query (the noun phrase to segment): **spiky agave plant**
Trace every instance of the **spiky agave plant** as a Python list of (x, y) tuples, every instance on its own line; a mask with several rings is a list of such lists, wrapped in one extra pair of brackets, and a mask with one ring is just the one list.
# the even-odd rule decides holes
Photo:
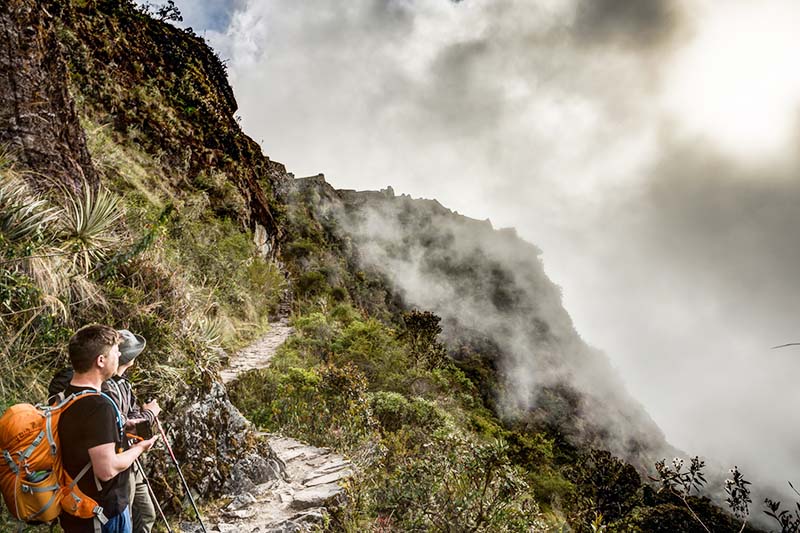
[(48, 202), (32, 195), (26, 185), (19, 177), (12, 167), (0, 166), (0, 232), (7, 243), (29, 242), (42, 235), (57, 217), (57, 209), (48, 206)]
[(219, 318), (213, 317), (207, 317), (203, 316), (198, 318), (192, 325), (190, 330), (194, 335), (196, 339), (210, 348), (216, 348), (220, 347), (221, 342), (224, 336), (225, 326)]
[(116, 223), (123, 214), (118, 197), (105, 189), (94, 190), (85, 182), (78, 193), (63, 187), (64, 205), (59, 214), (60, 235), (64, 249), (72, 254), (72, 262), (75, 270), (86, 275), (108, 257), (109, 253), (120, 244), (120, 238), (114, 231)]
[(66, 309), (58, 298), (69, 284), (63, 270), (63, 259), (54, 242), (53, 230), (54, 222), (58, 216), (58, 209), (52, 206), (48, 202), (31, 191), (13, 167), (13, 163), (7, 152), (0, 148), (0, 245), (4, 258), (0, 267), (11, 273), (21, 273), (32, 279), (36, 287), (40, 290), (44, 306), (54, 312), (66, 317)]
[(67, 282), (57, 266), (59, 250), (55, 247), (52, 229), (58, 210), (29, 189), (19, 173), (14, 169), (13, 160), (6, 149), (0, 147), (0, 291), (3, 295), (0, 319), (0, 376), (0, 403), (6, 404), (16, 400), (17, 395), (35, 397), (34, 390), (41, 385), (39, 376), (45, 366), (44, 362), (53, 352), (47, 341), (40, 336), (42, 319), (51, 316), (67, 317), (68, 310), (59, 297)]

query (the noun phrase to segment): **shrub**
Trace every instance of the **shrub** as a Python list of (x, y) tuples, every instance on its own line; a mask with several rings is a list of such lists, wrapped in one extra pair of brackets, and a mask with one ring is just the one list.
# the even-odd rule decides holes
[(402, 384), (407, 378), (404, 371), (408, 368), (406, 355), (395, 340), (395, 336), (391, 330), (379, 321), (370, 318), (366, 320), (355, 320), (349, 323), (332, 343), (333, 359), (339, 363), (352, 362), (367, 376), (370, 386), (373, 390), (384, 388), (391, 389), (402, 388)]
[(510, 462), (505, 445), (501, 440), (479, 445), (464, 437), (452, 435), (437, 435), (426, 448), (424, 455), (404, 463), (391, 475), (386, 478), (376, 499), (380, 504), (378, 511), (381, 516), (388, 517), (394, 527), (399, 530), (451, 532), (456, 531), (528, 532), (544, 530), (544, 525), (529, 487), (519, 472)]
[(412, 426), (416, 429), (429, 434), (444, 426), (446, 422), (446, 417), (433, 403), (421, 398), (416, 398), (409, 400), (401, 394), (394, 392), (378, 391), (370, 395), (370, 404), (373, 414), (385, 432), (395, 432), (406, 426)]
[(318, 271), (312, 271), (310, 272), (306, 272), (300, 275), (296, 283), (296, 288), (299, 296), (307, 298), (319, 295), (325, 293), (328, 289), (328, 283), (324, 274)]
[(402, 315), (405, 328), (400, 337), (409, 345), (409, 352), (414, 363), (428, 370), (443, 367), (447, 361), (447, 354), (444, 346), (437, 340), (442, 331), (440, 324), (441, 318), (431, 312), (414, 310)]
[(373, 436), (376, 425), (369, 408), (366, 378), (353, 364), (340, 366), (326, 365), (308, 369), (292, 368), (281, 371), (271, 368), (247, 373), (234, 384), (230, 392), (232, 401), (256, 424), (274, 431), (287, 433), (319, 446), (328, 446), (343, 451), (355, 450)]
[(633, 466), (615, 457), (610, 452), (603, 450), (592, 450), (579, 458), (578, 462), (566, 470), (566, 477), (575, 485), (575, 491), (569, 500), (567, 505), (571, 513), (571, 524), (576, 531), (591, 531), (591, 525), (596, 513), (601, 514), (607, 522), (613, 522), (622, 518), (640, 503), (641, 478)]

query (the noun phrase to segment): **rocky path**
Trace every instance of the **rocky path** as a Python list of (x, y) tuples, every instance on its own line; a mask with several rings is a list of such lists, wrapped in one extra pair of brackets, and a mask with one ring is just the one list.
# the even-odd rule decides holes
[(309, 446), (288, 437), (268, 435), (270, 445), (286, 466), (286, 480), (275, 480), (258, 486), (251, 492), (238, 495), (213, 518), (211, 531), (253, 533), (292, 533), (311, 529), (323, 522), (326, 513), (325, 506), (335, 500), (343, 490), (338, 482), (352, 474), (350, 462), (326, 449)]
[(230, 360), (229, 366), (221, 372), (222, 382), (227, 384), (235, 380), (239, 374), (247, 371), (266, 367), (277, 349), (291, 334), (293, 330), (289, 325), (287, 318), (283, 318), (270, 324), (270, 328), (266, 335), (253, 344), (234, 355)]
[[(323, 448), (314, 447), (288, 437), (263, 433), (258, 435), (267, 439), (270, 446), (285, 467), (283, 479), (277, 479), (257, 486), (251, 491), (233, 495), (229, 503), (208, 517), (209, 530), (224, 533), (230, 532), (255, 533), (291, 533), (310, 530), (324, 521), (326, 506), (337, 499), (343, 490), (339, 483), (353, 473), (350, 461)], [(230, 366), (222, 372), (223, 383), (230, 383), (247, 370), (266, 367), (278, 347), (288, 338), (293, 330), (284, 319), (273, 324), (268, 333), (258, 341), (231, 358)]]

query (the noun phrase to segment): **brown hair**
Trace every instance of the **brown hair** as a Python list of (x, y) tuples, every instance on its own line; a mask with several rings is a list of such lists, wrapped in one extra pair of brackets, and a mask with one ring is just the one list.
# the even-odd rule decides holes
[(82, 373), (89, 371), (93, 365), (98, 356), (107, 354), (111, 348), (119, 343), (120, 337), (116, 330), (108, 326), (95, 324), (80, 328), (71, 338), (69, 342), (68, 349), (70, 361), (75, 372)]

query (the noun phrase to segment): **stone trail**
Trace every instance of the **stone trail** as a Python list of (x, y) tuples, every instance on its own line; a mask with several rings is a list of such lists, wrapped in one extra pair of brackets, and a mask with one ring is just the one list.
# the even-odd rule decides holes
[(288, 320), (284, 318), (276, 322), (270, 324), (270, 328), (266, 335), (250, 346), (240, 351), (231, 358), (228, 367), (221, 372), (222, 382), (226, 385), (236, 380), (241, 373), (255, 369), (265, 368), (277, 349), (291, 334), (293, 330), (288, 324)]
[[(259, 432), (258, 437), (266, 438), (270, 446), (284, 466), (282, 479), (275, 479), (256, 486), (250, 491), (232, 495), (228, 504), (209, 514), (205, 521), (209, 530), (222, 533), (232, 532), (251, 533), (292, 533), (309, 530), (322, 523), (327, 513), (326, 506), (338, 500), (343, 490), (340, 483), (353, 473), (350, 461), (326, 449), (308, 445), (289, 437)], [(285, 318), (272, 324), (268, 334), (231, 358), (229, 367), (221, 373), (223, 384), (234, 382), (240, 374), (249, 370), (267, 367), (276, 350), (293, 333)], [(184, 524), (183, 531), (197, 531), (194, 525)]]
[(212, 518), (210, 530), (222, 533), (236, 532), (249, 533), (292, 533), (307, 530), (322, 523), (326, 514), (325, 505), (335, 500), (343, 490), (338, 482), (353, 474), (350, 462), (326, 449), (309, 446), (290, 438), (273, 435), (266, 435), (272, 448), (285, 465), (286, 480), (274, 480), (256, 487), (253, 491), (237, 495)]

